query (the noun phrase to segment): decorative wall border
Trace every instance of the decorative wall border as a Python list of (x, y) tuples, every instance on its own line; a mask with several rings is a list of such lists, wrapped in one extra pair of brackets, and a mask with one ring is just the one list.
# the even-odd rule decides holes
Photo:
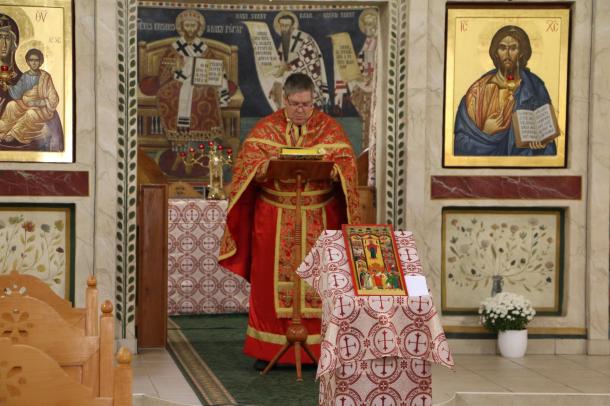
[(329, 1), (330, 4), (311, 3), (309, 4), (282, 4), (278, 3), (262, 4), (224, 4), (219, 3), (215, 4), (207, 2), (198, 3), (163, 1), (155, 1), (141, 0), (138, 2), (148, 7), (169, 8), (191, 8), (207, 10), (217, 10), (272, 11), (281, 9), (289, 6), (291, 10), (318, 10), (322, 8), (327, 9), (348, 9), (361, 6), (357, 3), (352, 2), (345, 5), (334, 3)]
[(117, 0), (118, 69), (118, 119), (117, 200), (117, 246), (116, 294), (115, 298), (116, 316), (120, 324), (120, 338), (135, 337), (136, 283), (136, 214), (137, 192), (137, 67), (136, 53), (137, 0)]
[[(136, 54), (137, 0), (117, 0), (118, 76), (118, 144), (117, 229), (116, 244), (117, 248), (116, 295), (116, 314), (120, 324), (120, 338), (135, 337), (136, 246), (137, 146), (137, 65)], [(377, 188), (386, 192), (379, 196), (378, 205), (386, 210), (382, 211), (386, 221), (396, 228), (405, 227), (406, 181), (406, 105), (407, 38), (408, 0), (388, 0), (384, 3), (374, 5), (389, 11), (390, 26), (387, 33), (388, 43), (387, 66), (379, 71), (387, 73), (388, 92), (385, 105), (387, 118), (385, 144), (385, 159), (377, 160), (377, 164), (386, 166), (381, 168), (379, 173), (386, 174), (378, 181)], [(213, 7), (253, 7), (278, 7), (265, 5), (214, 4)], [(319, 1), (297, 7), (310, 8), (321, 8)], [(166, 6), (170, 2), (146, 2), (147, 6)], [(178, 4), (193, 7), (207, 7), (211, 5), (188, 3)], [(323, 6), (342, 8), (341, 1)], [(346, 2), (344, 7), (354, 7), (354, 2)]]
[[(385, 210), (385, 221), (392, 224), (396, 230), (406, 226), (405, 210), (406, 196), (406, 123), (407, 52), (408, 38), (407, 25), (408, 17), (406, 0), (389, 1), (389, 14), (390, 22), (388, 36), (389, 41), (388, 50), (387, 82), (388, 84), (386, 105), (387, 109), (385, 173), (385, 179), (378, 179), (378, 187), (380, 186), (379, 182), (385, 181), (385, 193), (378, 202)], [(379, 166), (384, 163), (378, 161)]]

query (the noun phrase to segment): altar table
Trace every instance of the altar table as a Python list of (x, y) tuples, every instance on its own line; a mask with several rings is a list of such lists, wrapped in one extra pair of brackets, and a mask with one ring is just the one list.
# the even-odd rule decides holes
[[(322, 334), (321, 353), (316, 377), (320, 380), (319, 405), (328, 406), (404, 406), (431, 406), (431, 362), (452, 368), (454, 363), (439, 317), (430, 296), (355, 296), (342, 231), (326, 231), (321, 234), (316, 243), (297, 270), (297, 274), (314, 287), (322, 299)], [(395, 236), (398, 251), (404, 274), (422, 274), (422, 268), (412, 233), (407, 231), (396, 231)]]
[(248, 312), (249, 283), (242, 278), (219, 266), (218, 259), (221, 239), (224, 231), (227, 205), (227, 201), (196, 199), (169, 199), (168, 244), (168, 314), (229, 313)]

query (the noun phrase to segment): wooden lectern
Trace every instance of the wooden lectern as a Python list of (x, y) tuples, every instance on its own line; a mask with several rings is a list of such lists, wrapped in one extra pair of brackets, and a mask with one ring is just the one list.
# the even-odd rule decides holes
[[(268, 179), (283, 180), (296, 180), (296, 203), (295, 240), (296, 251), (294, 269), (298, 267), (302, 260), (301, 243), (301, 194), (304, 183), (308, 181), (317, 181), (330, 179), (332, 169), (335, 164), (331, 161), (294, 159), (292, 160), (281, 159), (277, 160), (270, 160), (266, 175)], [(301, 278), (294, 274), (293, 309), (291, 321), (286, 331), (286, 342), (261, 373), (263, 375), (273, 368), (290, 347), (294, 344), (295, 356), (295, 364), (297, 376), (297, 381), (302, 381), (301, 346), (315, 364), (317, 360), (306, 343), (308, 332), (306, 328), (301, 322)]]

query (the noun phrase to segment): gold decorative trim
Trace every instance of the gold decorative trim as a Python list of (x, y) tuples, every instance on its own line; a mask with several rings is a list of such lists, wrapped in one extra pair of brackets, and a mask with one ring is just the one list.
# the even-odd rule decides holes
[(280, 148), (284, 148), (287, 145), (276, 142), (268, 140), (260, 139), (255, 139), (249, 138), (247, 139), (246, 139), (242, 145), (242, 146), (246, 144), (247, 143), (258, 143), (273, 146)]
[(175, 356), (179, 361), (188, 375), (189, 379), (203, 398), (207, 404), (238, 404), (232, 396), (197, 352), (186, 338), (177, 324), (168, 317), (168, 323), (167, 342), (170, 349)]
[[(265, 192), (272, 195), (276, 196), (285, 197), (296, 197), (296, 192), (280, 191), (264, 187), (260, 188)], [(314, 196), (323, 195), (332, 192), (332, 189), (326, 189), (324, 190), (319, 190), (305, 191), (301, 192), (301, 196)]]
[[(274, 284), (274, 307), (278, 316), (282, 315), (281, 308), (279, 304), (279, 265), (280, 247), (281, 227), (283, 212), (283, 207), (279, 207), (277, 213), (276, 228), (275, 233), (274, 256), (273, 280)], [(248, 326), (248, 331), (250, 328)]]
[[(301, 210), (311, 210), (318, 209), (322, 208), (331, 202), (335, 198), (332, 195), (330, 198), (321, 203), (314, 204), (310, 205), (301, 205)], [(269, 199), (261, 195), (260, 199), (276, 207), (295, 210), (297, 205), (290, 205), (276, 202)]]
[(261, 162), (260, 164), (256, 166), (255, 170), (251, 172), (251, 173), (247, 178), (246, 182), (244, 182), (244, 186), (238, 191), (234, 197), (229, 203), (229, 205), (227, 209), (227, 213), (228, 213), (239, 199), (243, 193), (247, 188), (254, 177), (255, 176), (259, 166), (263, 163)]

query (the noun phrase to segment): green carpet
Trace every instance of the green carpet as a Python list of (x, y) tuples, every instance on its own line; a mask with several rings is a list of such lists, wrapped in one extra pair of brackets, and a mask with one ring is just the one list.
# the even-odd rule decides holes
[(229, 315), (212, 315), (178, 316), (171, 317), (168, 332), (168, 345), (175, 358), (180, 364), (198, 395), (204, 405), (281, 405), (307, 406), (316, 405), (318, 400), (318, 382), (314, 381), (315, 373), (315, 366), (303, 366), (303, 382), (296, 382), (296, 372), (294, 367), (283, 367), (275, 368), (264, 377), (253, 368), (254, 360), (244, 355), (242, 351), (247, 323), (247, 315), (233, 314)]

